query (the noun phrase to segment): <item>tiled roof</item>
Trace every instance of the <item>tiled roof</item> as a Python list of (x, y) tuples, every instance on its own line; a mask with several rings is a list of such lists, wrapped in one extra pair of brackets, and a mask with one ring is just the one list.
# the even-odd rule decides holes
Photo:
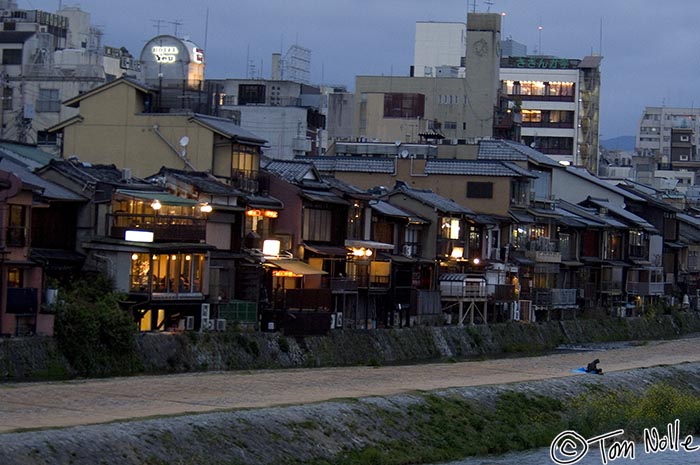
[(562, 167), (556, 161), (544, 154), (526, 145), (512, 141), (504, 140), (483, 140), (479, 142), (478, 160), (485, 160), (520, 161), (532, 161), (539, 164), (555, 167)]
[(425, 174), (448, 174), (480, 176), (516, 177), (526, 175), (534, 178), (532, 174), (512, 163), (498, 161), (482, 160), (463, 160), (441, 159), (431, 159), (426, 162)]
[(209, 173), (178, 170), (166, 167), (162, 167), (158, 174), (148, 178), (149, 181), (164, 175), (169, 176), (193, 186), (201, 193), (225, 196), (241, 196), (242, 192), (227, 184), (217, 179)]
[(471, 216), (476, 216), (475, 212), (465, 207), (450, 199), (448, 199), (439, 195), (430, 190), (416, 189), (411, 188), (402, 183), (391, 193), (397, 192), (419, 201), (424, 204), (428, 205), (444, 213), (452, 213), (463, 214)]
[(338, 179), (333, 176), (327, 175), (322, 175), (321, 178), (322, 182), (339, 191), (343, 193), (351, 196), (356, 195), (369, 195), (367, 191), (361, 189), (355, 186)]
[(289, 161), (275, 160), (269, 160), (262, 168), (291, 183), (301, 183), (304, 179), (308, 177), (309, 172), (312, 172), (313, 177), (317, 180), (318, 176), (314, 171), (314, 166), (311, 162), (296, 160)]
[(49, 166), (70, 178), (74, 179), (78, 182), (94, 184), (100, 182), (129, 185), (134, 184), (147, 184), (142, 179), (133, 177), (126, 183), (123, 179), (123, 173), (113, 164), (108, 165), (98, 164), (94, 165), (78, 161), (66, 160), (54, 160), (50, 160)]
[(354, 172), (377, 173), (393, 173), (395, 168), (393, 159), (385, 158), (357, 157), (344, 157), (325, 156), (321, 157), (310, 157), (310, 160), (319, 171), (328, 173), (331, 172)]

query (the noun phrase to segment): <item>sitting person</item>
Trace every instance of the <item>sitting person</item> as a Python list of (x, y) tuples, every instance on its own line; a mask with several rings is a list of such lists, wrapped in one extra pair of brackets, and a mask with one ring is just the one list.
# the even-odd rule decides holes
[(599, 359), (595, 359), (587, 365), (586, 370), (587, 373), (600, 374), (602, 374), (603, 370), (597, 367), (598, 363), (600, 363)]

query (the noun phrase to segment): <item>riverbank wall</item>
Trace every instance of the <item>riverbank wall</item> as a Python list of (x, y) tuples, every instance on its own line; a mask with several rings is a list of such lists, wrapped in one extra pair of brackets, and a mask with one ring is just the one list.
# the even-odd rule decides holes
[(680, 386), (693, 397), (700, 393), (700, 362), (611, 373), (604, 376), (585, 375), (504, 385), (455, 388), (437, 391), (355, 399), (345, 399), (314, 404), (179, 416), (37, 431), (0, 434), (0, 463), (7, 465), (71, 464), (76, 465), (224, 465), (297, 464), (318, 465), (428, 463), (458, 458), (453, 453), (475, 452), (480, 455), (497, 451), (493, 445), (500, 445), (508, 449), (546, 446), (559, 432), (571, 427), (563, 419), (567, 411), (560, 406), (569, 399), (593, 394), (600, 400), (612, 393), (624, 392), (641, 395), (652, 386)]
[[(402, 364), (492, 356), (541, 353), (555, 349), (558, 345), (595, 342), (668, 339), (700, 331), (700, 314), (696, 312), (680, 312), (652, 319), (638, 318), (619, 318), (599, 320), (586, 319), (532, 323), (512, 322), (494, 325), (425, 327), (377, 330), (335, 330), (324, 336), (312, 336), (300, 338), (286, 337), (278, 333), (240, 332), (187, 332), (179, 334), (145, 333), (137, 337), (137, 367), (132, 374), (156, 374), (216, 370), (243, 370), (277, 368)], [(75, 377), (75, 371), (63, 355), (52, 338), (32, 337), (0, 339), (0, 381), (58, 380)], [(104, 373), (111, 373), (108, 366)]]

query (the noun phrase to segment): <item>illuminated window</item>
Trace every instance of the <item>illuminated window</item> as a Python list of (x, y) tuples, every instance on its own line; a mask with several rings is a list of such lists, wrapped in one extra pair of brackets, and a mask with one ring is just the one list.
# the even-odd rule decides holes
[(460, 219), (442, 217), (441, 222), (441, 226), (442, 236), (448, 239), (460, 239)]

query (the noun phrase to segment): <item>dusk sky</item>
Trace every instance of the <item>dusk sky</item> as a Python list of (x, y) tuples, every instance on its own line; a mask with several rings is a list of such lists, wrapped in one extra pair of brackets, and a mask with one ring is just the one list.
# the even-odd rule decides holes
[[(160, 20), (160, 34), (174, 34), (174, 22), (180, 22), (178, 36), (187, 36), (206, 50), (206, 78), (247, 77), (250, 62), (262, 78), (269, 78), (271, 53), (284, 52), (294, 43), (312, 50), (312, 83), (341, 84), (353, 90), (355, 75), (407, 75), (412, 61), (416, 21), (465, 21), (467, 12), (475, 9), (473, 0), (126, 0), (84, 0), (80, 2), (53, 0), (17, 0), (20, 8), (56, 11), (60, 5), (77, 5), (92, 15), (92, 22), (104, 31), (103, 44), (126, 48), (137, 58), (146, 41), (157, 34), (156, 20)], [(543, 54), (575, 59), (602, 52), (601, 139), (634, 134), (644, 106), (700, 106), (695, 80), (700, 73), (700, 30), (698, 26), (700, 3), (696, 0), (587, 0), (476, 0), (476, 12), (505, 13), (502, 36), (526, 44), (531, 54), (540, 47)]]

